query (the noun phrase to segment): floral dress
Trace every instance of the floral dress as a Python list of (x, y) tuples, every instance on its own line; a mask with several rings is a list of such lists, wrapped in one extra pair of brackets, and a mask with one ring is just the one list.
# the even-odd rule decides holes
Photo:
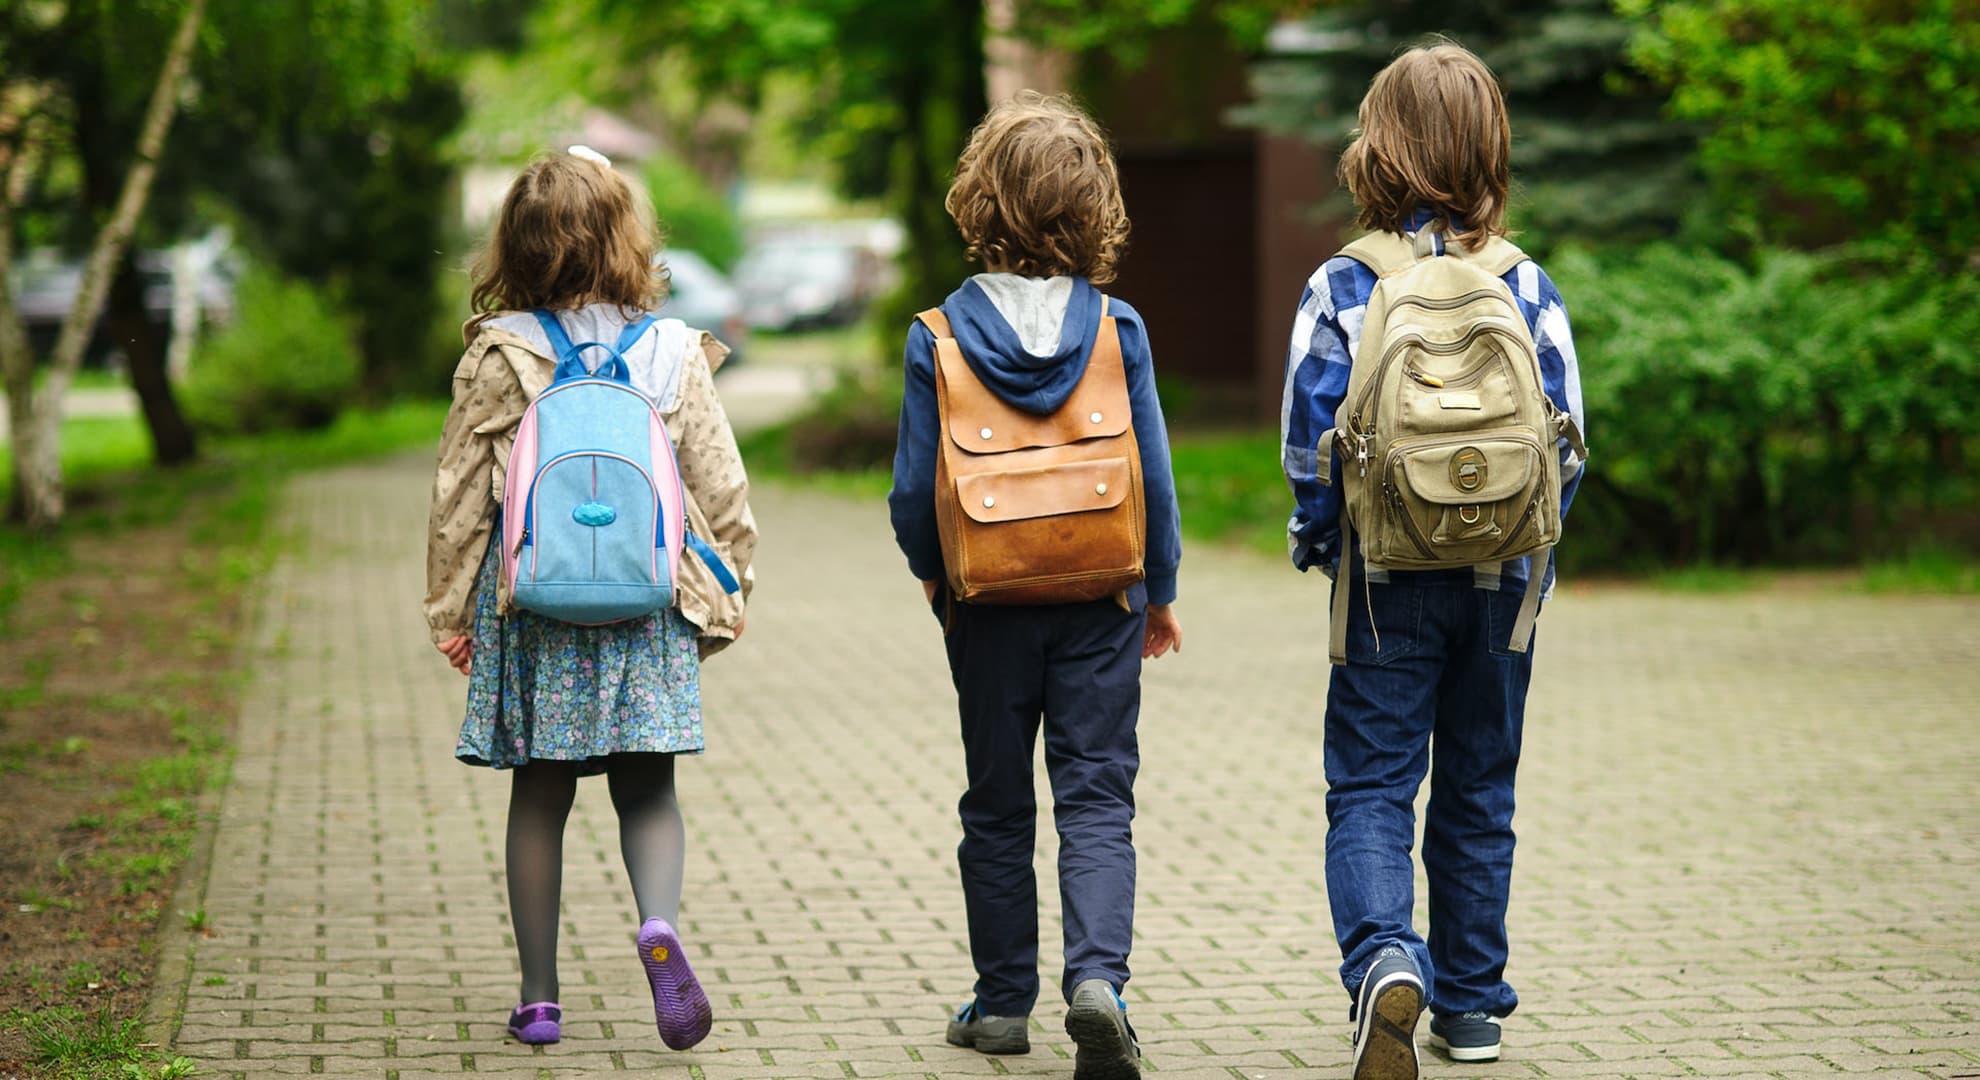
[(491, 543), (476, 579), (472, 641), (474, 649), (465, 716), (455, 754), (470, 765), (512, 768), (540, 760), (576, 762), (581, 776), (604, 772), (607, 755), (631, 752), (686, 753), (704, 750), (696, 627), (673, 608), (645, 618), (596, 627), (568, 624), (516, 609), (504, 617), (496, 611), (500, 557)]

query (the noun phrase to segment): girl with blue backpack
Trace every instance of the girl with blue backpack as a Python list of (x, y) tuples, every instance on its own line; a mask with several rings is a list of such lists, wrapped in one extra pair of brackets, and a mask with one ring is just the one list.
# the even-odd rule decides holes
[(456, 757), (468, 764), (512, 771), (505, 864), (522, 987), (507, 1027), (524, 1044), (557, 1042), (562, 1018), (556, 964), (564, 826), (580, 776), (605, 775), (620, 824), (622, 850), (640, 919), (636, 952), (652, 989), (658, 1030), (668, 1046), (683, 1050), (705, 1039), (713, 1022), (709, 1001), (692, 972), (678, 930), (686, 835), (674, 785), (674, 756), (704, 749), (699, 661), (742, 635), (756, 537), (745, 470), (711, 376), (729, 350), (709, 334), (652, 315), (665, 292), (651, 210), (602, 156), (580, 147), (530, 164), (510, 189), (474, 278), (473, 307), (441, 442), (431, 511), (424, 609), (436, 647), (470, 680)]

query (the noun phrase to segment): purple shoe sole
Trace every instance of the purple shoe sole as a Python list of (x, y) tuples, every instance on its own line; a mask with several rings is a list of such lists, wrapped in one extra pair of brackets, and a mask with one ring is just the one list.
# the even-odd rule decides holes
[(664, 920), (656, 918), (645, 922), (637, 938), (640, 959), (649, 980), (654, 997), (656, 1025), (664, 1043), (673, 1050), (687, 1050), (705, 1039), (712, 1028), (712, 1010), (708, 998), (692, 971), (677, 934)]
[(561, 1009), (553, 1003), (520, 1006), (513, 1012), (508, 1025), (508, 1032), (521, 1043), (532, 1045), (554, 1044), (560, 1041), (560, 1029)]

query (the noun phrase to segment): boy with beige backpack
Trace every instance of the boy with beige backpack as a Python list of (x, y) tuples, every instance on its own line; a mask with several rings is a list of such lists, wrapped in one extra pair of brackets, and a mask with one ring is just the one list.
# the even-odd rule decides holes
[[(1498, 1059), (1501, 1022), (1519, 1000), (1504, 977), (1513, 846), (1512, 815), (1535, 618), (1552, 581), (1552, 552), (1585, 462), (1577, 362), (1561, 297), (1543, 270), (1504, 237), (1511, 129), (1494, 75), (1466, 49), (1441, 41), (1405, 52), (1373, 80), (1339, 170), (1370, 233), (1321, 266), (1310, 279), (1292, 332), (1283, 415), (1283, 465), (1298, 505), (1289, 525), (1294, 564), (1335, 570), (1328, 650), (1333, 668), (1325, 715), (1326, 874), (1345, 987), (1353, 998), (1355, 1080), (1413, 1080), (1418, 1074), (1414, 1032), (1427, 1005), (1431, 1044), (1459, 1062)], [(1427, 771), (1433, 784), (1422, 839), (1430, 907), (1427, 939), (1412, 926), (1416, 792)]]

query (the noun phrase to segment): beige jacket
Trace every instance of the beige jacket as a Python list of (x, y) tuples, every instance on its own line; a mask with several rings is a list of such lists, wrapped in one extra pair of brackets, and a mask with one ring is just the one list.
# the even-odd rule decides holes
[[(435, 643), (472, 632), (474, 583), (491, 537), (517, 426), (529, 402), (549, 385), (556, 364), (530, 341), (501, 327), (484, 325), (470, 337), (453, 379), (453, 403), (443, 427), (431, 506), (424, 611)], [(741, 593), (726, 594), (703, 563), (691, 555), (681, 559), (678, 604), (683, 615), (700, 629), (702, 656), (715, 652), (736, 638), (754, 579), (751, 563), (758, 535), (748, 500), (748, 477), (712, 377), (730, 350), (706, 332), (692, 330), (671, 412), (663, 410), (686, 490), (688, 527), (711, 544), (741, 581)], [(509, 600), (505, 587), (497, 598), (506, 613)]]

